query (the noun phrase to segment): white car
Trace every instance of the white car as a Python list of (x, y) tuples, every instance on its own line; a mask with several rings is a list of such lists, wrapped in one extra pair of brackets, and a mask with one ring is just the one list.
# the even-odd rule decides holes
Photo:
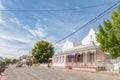
[(22, 67), (23, 63), (22, 62), (18, 62), (16, 66), (17, 67)]

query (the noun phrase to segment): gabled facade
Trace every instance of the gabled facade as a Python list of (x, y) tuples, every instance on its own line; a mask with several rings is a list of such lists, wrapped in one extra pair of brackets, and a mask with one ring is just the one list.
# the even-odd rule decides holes
[(65, 43), (62, 48), (62, 51), (65, 51), (70, 49), (73, 48), (73, 43), (67, 39)]
[(87, 36), (80, 42), (82, 43), (78, 46), (74, 46), (74, 45), (71, 41), (67, 40), (66, 41), (63, 47), (62, 46), (62, 51), (54, 55), (52, 59), (53, 65), (54, 66), (58, 67), (62, 67), (76, 69), (84, 69), (99, 70), (97, 69), (101, 70), (105, 70), (106, 68), (106, 63), (107, 65), (106, 61), (111, 60), (106, 58), (106, 54), (101, 51), (98, 49), (99, 43), (98, 44), (96, 40), (95, 31), (92, 29), (91, 28)]
[(92, 29), (91, 28), (88, 34), (82, 41), (82, 45), (92, 44), (90, 43), (92, 42), (97, 43), (95, 33), (96, 32)]

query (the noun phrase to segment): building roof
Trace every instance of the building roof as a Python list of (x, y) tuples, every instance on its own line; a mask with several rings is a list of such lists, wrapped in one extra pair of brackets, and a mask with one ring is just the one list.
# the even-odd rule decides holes
[(77, 47), (75, 47), (71, 49), (64, 51), (62, 51), (54, 55), (55, 56), (66, 54), (76, 53), (79, 52), (86, 51), (91, 49), (95, 49), (99, 47), (97, 46), (100, 44), (96, 43), (92, 44), (91, 42), (91, 44), (83, 45), (81, 45)]
[(94, 49), (98, 47), (98, 44), (96, 40), (96, 37), (94, 29), (91, 28), (89, 32), (83, 39), (83, 40), (73, 44), (73, 43), (68, 40), (66, 40), (66, 41), (63, 47), (62, 46), (62, 51), (54, 55), (55, 56), (56, 55), (67, 54), (75, 52), (79, 52), (84, 51), (91, 49)]
[(72, 45), (75, 47), (82, 45), (81, 41), (77, 42)]

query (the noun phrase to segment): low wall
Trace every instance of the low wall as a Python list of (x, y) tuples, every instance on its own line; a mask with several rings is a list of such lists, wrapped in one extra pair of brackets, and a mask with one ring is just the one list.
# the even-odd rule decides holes
[(41, 64), (38, 66), (43, 67), (48, 67), (48, 64)]

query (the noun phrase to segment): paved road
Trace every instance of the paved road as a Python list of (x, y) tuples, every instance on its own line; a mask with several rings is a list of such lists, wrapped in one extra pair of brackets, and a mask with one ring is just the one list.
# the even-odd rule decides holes
[(53, 69), (55, 70), (45, 68), (41, 68), (29, 67), (25, 67), (19, 68), (11, 67), (7, 69), (5, 73), (5, 76), (1, 79), (4, 80), (120, 80), (120, 77), (107, 75), (93, 73), (80, 71), (71, 71), (59, 70)]

